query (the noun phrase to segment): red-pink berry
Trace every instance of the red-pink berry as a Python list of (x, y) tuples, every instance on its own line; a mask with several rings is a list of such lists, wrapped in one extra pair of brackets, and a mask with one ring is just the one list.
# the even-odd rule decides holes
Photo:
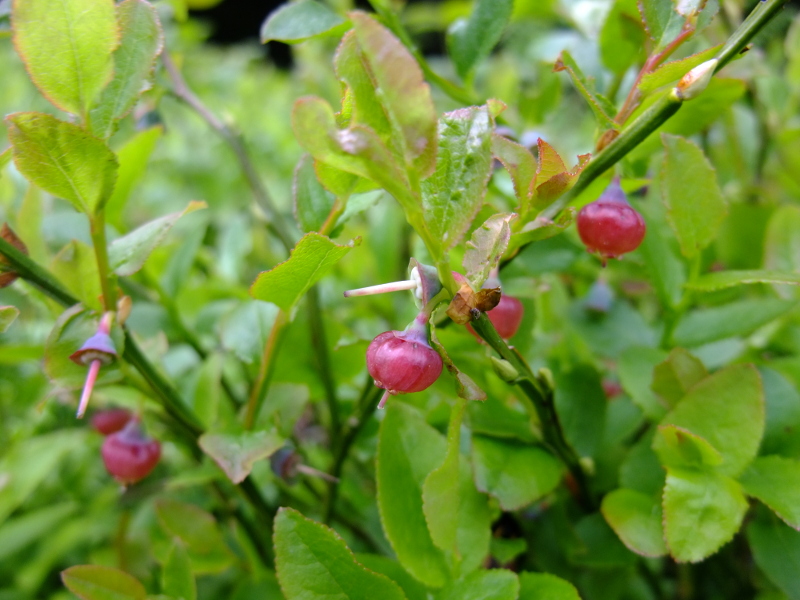
[(646, 230), (644, 219), (628, 202), (618, 183), (614, 180), (599, 199), (583, 207), (577, 215), (577, 228), (581, 239), (589, 251), (599, 254), (603, 259), (616, 258), (637, 248), (643, 240)]
[(103, 435), (108, 435), (119, 431), (125, 427), (129, 421), (133, 418), (133, 414), (129, 410), (122, 408), (112, 408), (95, 412), (91, 419), (91, 424), (94, 429)]
[(147, 437), (136, 420), (131, 420), (123, 429), (106, 437), (101, 449), (103, 459), (106, 469), (121, 483), (125, 485), (135, 483), (147, 476), (155, 467), (159, 460), (161, 453), (161, 446), (158, 441)]
[[(503, 294), (497, 306), (487, 312), (486, 315), (497, 331), (500, 337), (507, 340), (514, 336), (518, 330), (524, 315), (524, 307), (519, 299)], [(467, 324), (468, 331), (477, 337), (479, 337), (470, 324)]]

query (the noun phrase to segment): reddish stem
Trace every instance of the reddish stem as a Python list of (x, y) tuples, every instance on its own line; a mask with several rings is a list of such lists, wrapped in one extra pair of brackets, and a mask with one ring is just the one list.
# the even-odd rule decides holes
[(76, 417), (80, 419), (84, 416), (86, 409), (102, 363), (100, 360), (93, 360), (90, 365), (77, 412)]

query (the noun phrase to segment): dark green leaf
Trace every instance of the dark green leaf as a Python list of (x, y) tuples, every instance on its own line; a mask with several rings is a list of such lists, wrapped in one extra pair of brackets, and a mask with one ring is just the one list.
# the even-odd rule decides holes
[(495, 45), (499, 42), (506, 25), (510, 19), (513, 7), (513, 0), (477, 0), (469, 17), (455, 22), (449, 29), (447, 38), (450, 56), (460, 77), (465, 78), (469, 75), (480, 61), (488, 57)]
[(606, 397), (602, 387), (599, 373), (591, 366), (584, 364), (556, 377), (555, 405), (565, 436), (581, 456), (593, 456), (600, 446), (602, 439), (602, 425), (605, 421), (607, 405)]
[(800, 569), (800, 533), (791, 529), (774, 518), (761, 518), (751, 522), (747, 528), (747, 537), (756, 564), (774, 584), (793, 600), (800, 598), (800, 578), (796, 577)]
[(203, 209), (207, 206), (205, 202), (192, 201), (183, 211), (172, 213), (151, 221), (111, 243), (108, 250), (110, 268), (119, 276), (128, 276), (137, 272), (142, 266), (152, 252), (163, 243), (171, 229), (180, 218), (197, 210)]
[(511, 235), (511, 230), (509, 224), (517, 215), (513, 213), (500, 213), (492, 216), (473, 232), (471, 237), (466, 244), (466, 249), (462, 263), (465, 270), (467, 279), (474, 290), (478, 290), (482, 288), (491, 271), (498, 266), (500, 259), (506, 251)]
[(800, 531), (800, 461), (778, 456), (758, 457), (741, 476), (740, 481), (746, 493), (758, 499), (769, 507), (792, 528)]
[(488, 106), (463, 108), (446, 114), (440, 120), (438, 153), (435, 172), (422, 183), (422, 201), (426, 224), (433, 238), (441, 241), (443, 249), (447, 249), (459, 243), (483, 203), (492, 163), (491, 146), (493, 125)]
[(651, 388), (668, 406), (672, 407), (682, 398), (691, 387), (706, 377), (708, 373), (702, 362), (683, 348), (674, 348), (665, 361), (657, 365), (653, 372), (653, 380)]
[(288, 312), (310, 288), (329, 273), (336, 263), (340, 260), (355, 246), (354, 241), (345, 246), (335, 244), (326, 237), (317, 233), (309, 233), (300, 240), (292, 251), (289, 259), (270, 270), (261, 273), (252, 285), (250, 292), (255, 299), (271, 302)]
[(287, 2), (271, 13), (262, 25), (260, 35), (262, 44), (274, 40), (286, 43), (298, 43), (332, 30), (346, 22), (343, 18), (331, 10), (324, 4), (315, 0), (301, 0), (297, 2)]
[(800, 274), (792, 272), (786, 272), (767, 270), (745, 270), (735, 271), (719, 271), (706, 274), (687, 284), (687, 287), (700, 291), (713, 291), (739, 285), (765, 283), (800, 285)]
[(189, 557), (183, 544), (177, 541), (172, 544), (172, 547), (163, 566), (162, 579), (162, 590), (166, 595), (183, 600), (196, 600), (197, 594), (196, 584)]
[(146, 591), (144, 587), (137, 579), (118, 569), (103, 566), (89, 565), (80, 565), (71, 567), (61, 572), (61, 576), (64, 586), (83, 600), (144, 600), (146, 596)]
[(689, 140), (663, 133), (661, 137), (665, 152), (665, 157), (659, 174), (662, 197), (667, 209), (667, 219), (675, 232), (684, 255), (691, 258), (712, 242), (727, 212), (727, 206), (717, 183), (715, 171), (704, 155), (701, 149)]
[(472, 457), (475, 480), (478, 489), (497, 498), (502, 508), (507, 511), (517, 510), (541, 498), (556, 489), (562, 477), (562, 465), (549, 453), (538, 447), (520, 444), (512, 441), (474, 435), (472, 439), (473, 448)]
[(601, 509), (603, 516), (628, 549), (643, 556), (654, 557), (662, 556), (668, 553), (663, 539), (661, 505), (652, 496), (633, 490), (620, 488), (606, 495), (603, 499)]
[(50, 115), (39, 113), (15, 113), (6, 118), (16, 166), (25, 177), (47, 192), (70, 201), (79, 211), (91, 214), (102, 208), (111, 195), (116, 180), (118, 164), (115, 156), (104, 142), (88, 134), (79, 126), (61, 121)]
[(448, 570), (443, 553), (434, 544), (428, 529), (423, 510), (422, 487), (427, 475), (441, 464), (445, 455), (445, 442), (441, 435), (430, 427), (416, 411), (399, 401), (390, 402), (381, 426), (377, 454), (377, 472), (378, 504), (384, 531), (400, 562), (406, 570), (423, 583), (432, 587), (441, 587), (448, 579)]
[(785, 314), (796, 306), (796, 302), (770, 298), (753, 298), (711, 308), (699, 309), (687, 313), (679, 322), (673, 337), (676, 344), (688, 347), (695, 347), (715, 341), (736, 336), (749, 335), (762, 326)]
[[(800, 245), (800, 207), (793, 205), (782, 205), (775, 210), (769, 220), (765, 237), (764, 260), (764, 268), (771, 270), (775, 270), (785, 273), (796, 273), (800, 268), (800, 253), (797, 249)], [(795, 290), (778, 288), (780, 295), (785, 298), (795, 297)]]
[(519, 581), (515, 573), (502, 569), (493, 569), (475, 572), (445, 588), (436, 596), (436, 600), (517, 600), (520, 587)]
[(300, 160), (295, 171), (293, 187), (294, 209), (294, 214), (298, 224), (304, 232), (319, 231), (327, 219), (334, 205), (336, 198), (319, 183), (315, 172), (313, 159), (308, 155), (304, 155)]
[(679, 562), (698, 562), (716, 552), (721, 546), (730, 541), (738, 530), (748, 506), (740, 485), (734, 479), (713, 472), (684, 469), (668, 469), (663, 501), (665, 541), (672, 557)]
[(764, 436), (759, 453), (764, 455), (777, 454), (793, 458), (800, 458), (800, 394), (795, 387), (789, 381), (776, 371), (762, 367), (760, 371), (764, 387), (766, 406), (766, 422)]
[(373, 600), (379, 598), (389, 600), (404, 600), (406, 596), (398, 585), (387, 577), (371, 571), (359, 564), (342, 539), (330, 528), (307, 519), (293, 508), (281, 508), (275, 518), (274, 537), (277, 576), (287, 600), (324, 600), (336, 597), (345, 600)]
[(33, 81), (42, 93), (55, 105), (63, 110), (84, 116), (95, 98), (112, 77), (113, 67), (112, 53), (119, 43), (119, 32), (115, 16), (113, 0), (72, 0), (54, 5), (53, 0), (28, 0), (13, 3), (14, 43), (24, 62)]
[(695, 385), (663, 420), (661, 425), (675, 425), (703, 438), (722, 455), (723, 462), (718, 468), (718, 472), (736, 477), (756, 455), (764, 430), (764, 395), (760, 377), (757, 370), (750, 365), (734, 365), (716, 372)]
[(130, 112), (141, 94), (152, 86), (152, 76), (156, 59), (163, 47), (163, 37), (157, 13), (154, 7), (145, 0), (125, 0), (116, 6), (117, 19), (121, 33), (120, 45), (113, 54), (114, 64), (114, 77), (101, 93), (96, 106), (89, 113), (92, 131), (101, 138), (108, 138), (115, 130), (116, 122)]
[(205, 433), (199, 438), (198, 442), (203, 451), (213, 459), (235, 484), (241, 483), (249, 474), (255, 462), (267, 458), (283, 446), (285, 440), (273, 432), (257, 431), (238, 434), (225, 434)]
[(574, 586), (567, 581), (549, 573), (543, 573), (523, 572), (519, 574), (520, 588), (519, 600), (580, 600), (578, 593)]

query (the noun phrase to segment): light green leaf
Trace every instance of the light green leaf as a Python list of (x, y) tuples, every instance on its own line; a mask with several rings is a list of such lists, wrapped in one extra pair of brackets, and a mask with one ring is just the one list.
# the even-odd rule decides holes
[(287, 2), (271, 13), (262, 25), (260, 35), (262, 44), (274, 40), (289, 43), (298, 43), (330, 31), (347, 22), (343, 18), (331, 10), (324, 4), (315, 0), (301, 0), (297, 2)]
[(29, 545), (51, 535), (54, 530), (61, 527), (71, 515), (77, 512), (78, 506), (73, 500), (32, 510), (27, 510), (3, 523), (0, 527), (0, 561), (13, 559), (16, 554), (24, 549)]
[(702, 150), (692, 142), (683, 138), (663, 133), (661, 138), (665, 151), (664, 159), (659, 175), (662, 197), (667, 209), (667, 218), (677, 237), (683, 254), (687, 257), (692, 258), (713, 241), (727, 212), (727, 206), (718, 185), (715, 172)]
[(618, 373), (623, 387), (635, 404), (641, 408), (645, 415), (652, 420), (657, 420), (663, 417), (667, 410), (667, 406), (652, 392), (651, 384), (654, 370), (657, 365), (666, 359), (668, 355), (664, 351), (655, 348), (633, 347), (624, 351), (620, 357), (618, 365)]
[(514, 188), (515, 195), (519, 201), (519, 207), (523, 213), (527, 212), (531, 193), (531, 185), (536, 175), (537, 163), (535, 158), (529, 149), (495, 132), (492, 137), (492, 155), (499, 160), (510, 174)]
[(552, 574), (544, 573), (523, 572), (519, 574), (520, 588), (519, 600), (580, 600), (577, 590), (571, 583)]
[(493, 126), (488, 106), (463, 108), (445, 114), (439, 122), (439, 146), (435, 172), (422, 183), (422, 200), (426, 224), (433, 238), (441, 241), (443, 249), (447, 249), (459, 243), (482, 205), (492, 164), (491, 145)]
[(752, 298), (715, 307), (694, 310), (686, 314), (679, 322), (674, 333), (673, 340), (677, 345), (693, 347), (736, 336), (749, 335), (762, 326), (785, 314), (797, 306), (796, 302), (770, 298)]
[(602, 440), (603, 424), (606, 418), (607, 402), (599, 374), (593, 367), (587, 364), (581, 364), (570, 371), (556, 375), (555, 407), (566, 439), (581, 456), (593, 456), (600, 446)]
[(570, 207), (560, 212), (555, 221), (542, 217), (538, 217), (526, 225), (521, 231), (512, 233), (506, 253), (509, 255), (516, 250), (527, 244), (548, 239), (560, 234), (570, 226), (571, 226), (575, 219), (577, 211), (574, 207)]
[(688, 283), (686, 287), (700, 291), (714, 291), (739, 285), (765, 283), (800, 285), (800, 273), (765, 270), (734, 270), (708, 273)]
[(721, 546), (730, 541), (738, 530), (748, 506), (740, 485), (735, 480), (717, 473), (686, 469), (668, 469), (663, 501), (665, 541), (672, 557), (679, 562), (698, 562), (716, 552)]
[(658, 501), (651, 496), (635, 490), (621, 488), (613, 491), (605, 496), (602, 501), (601, 512), (608, 523), (628, 549), (642, 556), (655, 557), (663, 556), (668, 552), (663, 540), (662, 521), (662, 510)]
[(241, 483), (249, 474), (255, 462), (267, 458), (283, 446), (286, 441), (275, 432), (262, 431), (246, 432), (239, 434), (227, 434), (205, 433), (199, 438), (198, 443), (205, 453), (213, 459), (235, 484)]
[(549, 453), (538, 447), (521, 444), (513, 441), (474, 435), (472, 439), (472, 460), (476, 485), (479, 490), (490, 494), (498, 499), (503, 510), (510, 511), (517, 510), (541, 498), (555, 489), (561, 480), (562, 472), (561, 464)]
[(34, 83), (53, 104), (63, 110), (84, 116), (97, 95), (112, 77), (113, 69), (112, 53), (119, 43), (119, 32), (115, 15), (113, 0), (26, 0), (13, 3), (14, 43), (23, 60)]
[(651, 388), (668, 406), (672, 407), (680, 400), (691, 387), (706, 377), (708, 373), (702, 362), (683, 348), (674, 348), (665, 361), (657, 365), (653, 372), (653, 381)]
[(0, 333), (4, 333), (16, 319), (19, 315), (19, 310), (14, 306), (0, 306)]
[(415, 410), (401, 402), (393, 402), (388, 405), (385, 416), (381, 424), (377, 454), (377, 472), (378, 504), (384, 531), (401, 564), (418, 580), (430, 587), (441, 587), (449, 578), (447, 565), (442, 551), (434, 545), (423, 512), (422, 487), (428, 474), (442, 464), (445, 454), (445, 442), (441, 435), (428, 425)]
[(778, 456), (758, 457), (741, 476), (740, 481), (746, 493), (764, 503), (792, 528), (800, 531), (800, 461)]
[(405, 571), (398, 561), (381, 555), (373, 554), (365, 554), (357, 553), (356, 560), (367, 568), (377, 573), (385, 575), (398, 584), (403, 590), (408, 600), (428, 600), (428, 596), (426, 588)]
[(84, 243), (77, 240), (72, 240), (58, 252), (51, 262), (51, 271), (58, 279), (65, 283), (66, 287), (86, 306), (96, 310), (101, 309), (101, 302), (100, 297), (102, 293), (97, 267), (96, 257), (93, 248)]
[(643, 75), (638, 85), (639, 91), (644, 95), (649, 94), (666, 85), (676, 82), (680, 79), (693, 68), (715, 57), (722, 45), (717, 45), (682, 59), (666, 62), (653, 71)]
[(721, 455), (706, 439), (683, 428), (672, 425), (660, 425), (653, 440), (653, 448), (663, 466), (670, 467), (700, 468), (704, 466), (715, 467), (723, 463), (723, 459)]
[(655, 42), (658, 49), (663, 48), (678, 35), (685, 21), (685, 17), (676, 11), (673, 0), (639, 0), (637, 3), (647, 31), (651, 38)]
[(174, 225), (180, 218), (197, 210), (206, 208), (206, 203), (199, 201), (191, 201), (183, 211), (169, 214), (151, 221), (111, 243), (108, 250), (110, 267), (117, 275), (124, 276), (132, 275), (139, 270), (152, 252), (166, 239), (167, 235)]
[(750, 523), (746, 531), (749, 544), (752, 551), (755, 563), (762, 572), (781, 590), (792, 600), (800, 599), (800, 579), (797, 575), (800, 571), (800, 533), (791, 529), (774, 518), (761, 518)]
[(250, 290), (251, 295), (256, 299), (271, 302), (288, 312), (310, 288), (327, 275), (337, 262), (343, 258), (360, 240), (352, 241), (346, 246), (337, 245), (324, 236), (313, 232), (304, 236), (293, 249), (289, 259), (270, 270), (263, 272), (257, 277)]
[(636, 0), (616, 0), (611, 8), (600, 32), (599, 42), (600, 56), (604, 65), (614, 72), (619, 74), (623, 73), (635, 62), (643, 57), (646, 38), (645, 30), (637, 9)]
[(163, 565), (162, 580), (162, 591), (167, 595), (176, 599), (189, 600), (196, 600), (197, 594), (197, 588), (188, 553), (181, 542), (175, 540)]
[(102, 208), (111, 195), (116, 180), (118, 164), (113, 153), (103, 141), (88, 134), (79, 126), (61, 121), (50, 115), (30, 112), (12, 114), (6, 118), (16, 166), (25, 177), (42, 189), (54, 195), (69, 200), (77, 210), (91, 214)]
[(474, 290), (478, 290), (482, 288), (491, 271), (498, 266), (500, 259), (507, 249), (511, 234), (510, 222), (518, 216), (514, 213), (498, 213), (488, 219), (475, 231), (467, 242), (462, 264), (466, 272), (467, 279)]
[(542, 210), (548, 206), (560, 196), (568, 191), (575, 183), (579, 175), (590, 159), (590, 154), (578, 155), (578, 163), (572, 170), (568, 170), (562, 159), (553, 147), (540, 137), (538, 143), (538, 160), (537, 173), (532, 185), (532, 207), (537, 210)]
[(325, 223), (334, 205), (336, 198), (319, 183), (315, 172), (313, 159), (308, 155), (304, 155), (300, 160), (295, 170), (293, 186), (294, 214), (300, 228), (305, 232), (318, 231)]
[(362, 53), (364, 65), (373, 81), (376, 96), (384, 110), (392, 129), (392, 137), (400, 146), (407, 165), (415, 165), (419, 177), (423, 178), (433, 173), (437, 142), (437, 114), (430, 91), (430, 86), (426, 83), (419, 65), (405, 46), (389, 31), (366, 13), (357, 11), (350, 13), (356, 38)]
[(504, 30), (510, 19), (513, 7), (513, 0), (477, 0), (468, 18), (458, 20), (448, 29), (447, 40), (449, 53), (458, 73), (461, 78), (467, 78), (480, 61), (488, 57), (494, 47), (500, 40)]
[(723, 463), (716, 469), (722, 474), (736, 476), (745, 468), (756, 455), (763, 434), (764, 424), (764, 394), (759, 373), (752, 365), (734, 365), (716, 372), (695, 385), (663, 420), (661, 425), (675, 425), (703, 438), (722, 455)]
[(106, 219), (109, 223), (118, 224), (124, 207), (135, 187), (144, 175), (148, 161), (157, 143), (164, 131), (162, 127), (156, 126), (137, 133), (122, 146), (117, 153), (119, 164), (118, 178), (112, 194), (106, 205)]
[(510, 571), (502, 569), (493, 569), (475, 572), (443, 589), (440, 593), (436, 595), (436, 600), (517, 600), (520, 588), (520, 584), (516, 574)]
[(584, 98), (595, 115), (599, 127), (618, 129), (619, 125), (614, 119), (617, 110), (612, 103), (596, 91), (593, 80), (586, 77), (568, 51), (564, 50), (561, 53), (554, 66), (554, 71), (567, 71), (575, 87)]
[(83, 600), (146, 600), (146, 591), (144, 587), (137, 579), (118, 569), (103, 566), (89, 565), (79, 565), (68, 568), (60, 573), (64, 586)]
[(117, 121), (129, 113), (142, 93), (152, 86), (152, 78), (156, 57), (161, 53), (163, 46), (163, 36), (157, 13), (154, 7), (145, 0), (125, 0), (116, 6), (117, 19), (121, 33), (120, 45), (113, 54), (114, 66), (114, 77), (100, 95), (96, 105), (89, 114), (92, 131), (101, 138), (108, 138), (114, 133)]
[(371, 571), (359, 564), (342, 539), (330, 528), (307, 519), (293, 508), (281, 508), (276, 516), (274, 526), (274, 539), (277, 577), (287, 600), (329, 600), (334, 597), (344, 600), (405, 600), (406, 596), (398, 585), (387, 577)]
[(217, 421), (220, 400), (223, 393), (221, 380), (224, 358), (221, 353), (213, 352), (205, 359), (199, 369), (193, 397), (192, 410), (206, 429), (211, 428)]

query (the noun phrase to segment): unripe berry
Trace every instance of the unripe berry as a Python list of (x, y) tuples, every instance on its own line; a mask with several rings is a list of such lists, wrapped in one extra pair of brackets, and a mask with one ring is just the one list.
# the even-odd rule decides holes
[(103, 435), (108, 435), (117, 432), (124, 428), (133, 417), (132, 413), (128, 410), (123, 408), (114, 408), (96, 412), (91, 419), (91, 425), (96, 431)]
[(597, 200), (583, 207), (578, 214), (577, 221), (578, 232), (588, 251), (599, 254), (602, 259), (616, 258), (637, 248), (643, 240), (646, 229), (644, 219), (628, 202), (617, 180), (614, 180)]
[(124, 485), (135, 483), (147, 476), (154, 468), (159, 460), (161, 452), (161, 446), (158, 441), (147, 437), (136, 420), (131, 420), (123, 429), (106, 437), (101, 449), (104, 464), (109, 473)]
[(370, 344), (367, 350), (367, 367), (377, 386), (388, 391), (379, 405), (382, 409), (388, 394), (394, 395), (422, 391), (434, 383), (440, 375), (443, 367), (441, 356), (427, 344), (426, 317), (422, 313), (406, 331), (388, 331), (377, 336)]

